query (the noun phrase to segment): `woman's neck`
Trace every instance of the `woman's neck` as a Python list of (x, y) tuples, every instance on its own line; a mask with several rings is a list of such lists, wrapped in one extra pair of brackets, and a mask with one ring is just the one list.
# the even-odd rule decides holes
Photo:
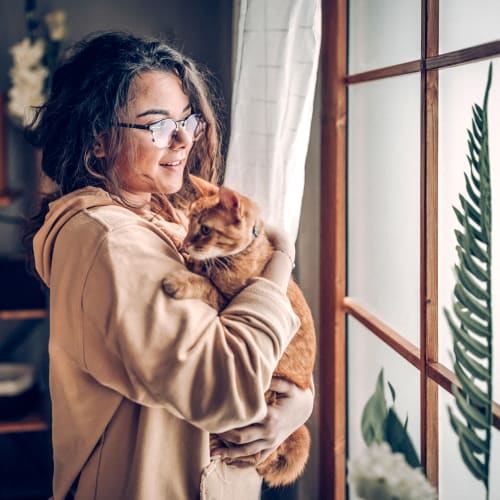
[(144, 210), (151, 210), (151, 193), (136, 193), (127, 191), (122, 189), (119, 194), (120, 197), (124, 202), (127, 206), (136, 208)]

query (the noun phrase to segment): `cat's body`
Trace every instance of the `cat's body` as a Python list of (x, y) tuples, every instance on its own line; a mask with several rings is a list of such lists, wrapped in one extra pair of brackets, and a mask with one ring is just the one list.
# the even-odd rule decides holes
[[(190, 226), (183, 246), (189, 258), (191, 270), (198, 274), (189, 273), (168, 277), (164, 284), (168, 293), (177, 298), (200, 298), (219, 310), (254, 277), (261, 275), (274, 250), (266, 234), (255, 204), (250, 200), (224, 187), (219, 188), (198, 178), (191, 179), (201, 196), (190, 206)], [(312, 315), (303, 295), (295, 281), (290, 279), (287, 294), (293, 309), (301, 321), (301, 327), (289, 344), (273, 374), (295, 384), (303, 390), (310, 386), (315, 357), (316, 341)], [(304, 425), (288, 437), (268, 459), (256, 468), (270, 486), (278, 486), (291, 483), (300, 475), (309, 457), (310, 437)], [(273, 391), (268, 391), (265, 396), (269, 404), (273, 404), (277, 396)], [(260, 456), (254, 455), (248, 461), (256, 464)]]

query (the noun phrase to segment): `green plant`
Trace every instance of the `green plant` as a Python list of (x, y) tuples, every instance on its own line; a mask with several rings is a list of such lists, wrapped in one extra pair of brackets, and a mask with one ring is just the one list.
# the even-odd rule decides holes
[(384, 392), (384, 378), (383, 369), (381, 369), (377, 378), (375, 391), (366, 404), (362, 414), (361, 427), (363, 438), (367, 446), (377, 443), (387, 442), (394, 453), (402, 453), (410, 466), (414, 468), (421, 466), (419, 459), (412, 442), (407, 431), (407, 418), (403, 426), (395, 410), (395, 390), (388, 381), (388, 386), (390, 390), (393, 401), (393, 405), (388, 408)]
[(361, 454), (348, 461), (348, 479), (351, 489), (361, 498), (365, 500), (437, 500), (437, 493), (435, 489), (428, 481), (424, 473), (412, 442), (407, 430), (407, 420), (402, 424), (395, 410), (395, 403), (396, 395), (393, 386), (388, 382), (393, 403), (389, 408), (385, 397), (383, 368), (378, 375), (374, 393), (367, 402), (363, 410), (361, 422), (361, 431), (367, 447)]
[(454, 267), (456, 275), (452, 311), (444, 310), (453, 338), (454, 370), (462, 388), (453, 385), (452, 390), (458, 411), (462, 418), (458, 418), (452, 408), (448, 408), (451, 425), (458, 436), (460, 453), (470, 472), (486, 486), (486, 498), (489, 498), (489, 469), (492, 416), (492, 322), (491, 299), (491, 198), (487, 106), (492, 77), (492, 67), (490, 63), (482, 108), (476, 104), (472, 108), (472, 130), (468, 130), (468, 142), (470, 171), (465, 174), (466, 195), (459, 195), (460, 208), (453, 207), (461, 229), (455, 231), (458, 262)]

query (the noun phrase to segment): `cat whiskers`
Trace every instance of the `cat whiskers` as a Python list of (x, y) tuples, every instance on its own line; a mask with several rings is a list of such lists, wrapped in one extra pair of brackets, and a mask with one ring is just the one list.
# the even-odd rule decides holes
[(232, 268), (230, 264), (231, 260), (230, 256), (225, 256), (223, 257), (219, 257), (211, 258), (201, 261), (201, 269), (203, 274), (209, 276), (211, 271), (211, 267), (224, 271), (228, 271)]
[(211, 267), (214, 265), (213, 259), (208, 259), (201, 261), (201, 270), (203, 274), (208, 275)]
[(231, 267), (230, 264), (231, 260), (229, 255), (225, 257), (221, 257), (213, 259), (214, 263), (215, 266), (219, 269), (227, 271), (230, 271)]
[(201, 267), (204, 274), (208, 274), (212, 267), (222, 270), (226, 270), (226, 271), (230, 270), (230, 263), (231, 259), (227, 256), (223, 257), (217, 257), (206, 259), (201, 262)]

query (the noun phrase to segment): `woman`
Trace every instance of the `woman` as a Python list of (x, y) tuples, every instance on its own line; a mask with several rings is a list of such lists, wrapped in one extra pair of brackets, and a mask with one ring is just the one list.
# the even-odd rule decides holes
[[(252, 282), (220, 314), (200, 301), (172, 299), (161, 290), (162, 277), (185, 266), (179, 250), (185, 230), (181, 209), (190, 199), (188, 170), (215, 181), (220, 163), (219, 130), (202, 77), (191, 61), (159, 41), (142, 39), (123, 33), (104, 33), (88, 37), (73, 48), (55, 73), (48, 101), (39, 111), (30, 132), (34, 142), (43, 149), (42, 170), (59, 185), (59, 192), (45, 202), (32, 227), (35, 268), (50, 290), (50, 385), (53, 417), (54, 499), (182, 499), (232, 497), (259, 498), (260, 479), (254, 470), (223, 466), (218, 457), (236, 458), (262, 451), (264, 460), (277, 445), (307, 419), (313, 406), (310, 391), (301, 391), (282, 381), (272, 381), (273, 387), (283, 393), (282, 406), (268, 409), (263, 398), (276, 363), (299, 325), (284, 293), (291, 271), (294, 250), (286, 238), (274, 233), (276, 250), (263, 275)], [(216, 458), (210, 459), (209, 433), (218, 433), (235, 447), (215, 451)]]

